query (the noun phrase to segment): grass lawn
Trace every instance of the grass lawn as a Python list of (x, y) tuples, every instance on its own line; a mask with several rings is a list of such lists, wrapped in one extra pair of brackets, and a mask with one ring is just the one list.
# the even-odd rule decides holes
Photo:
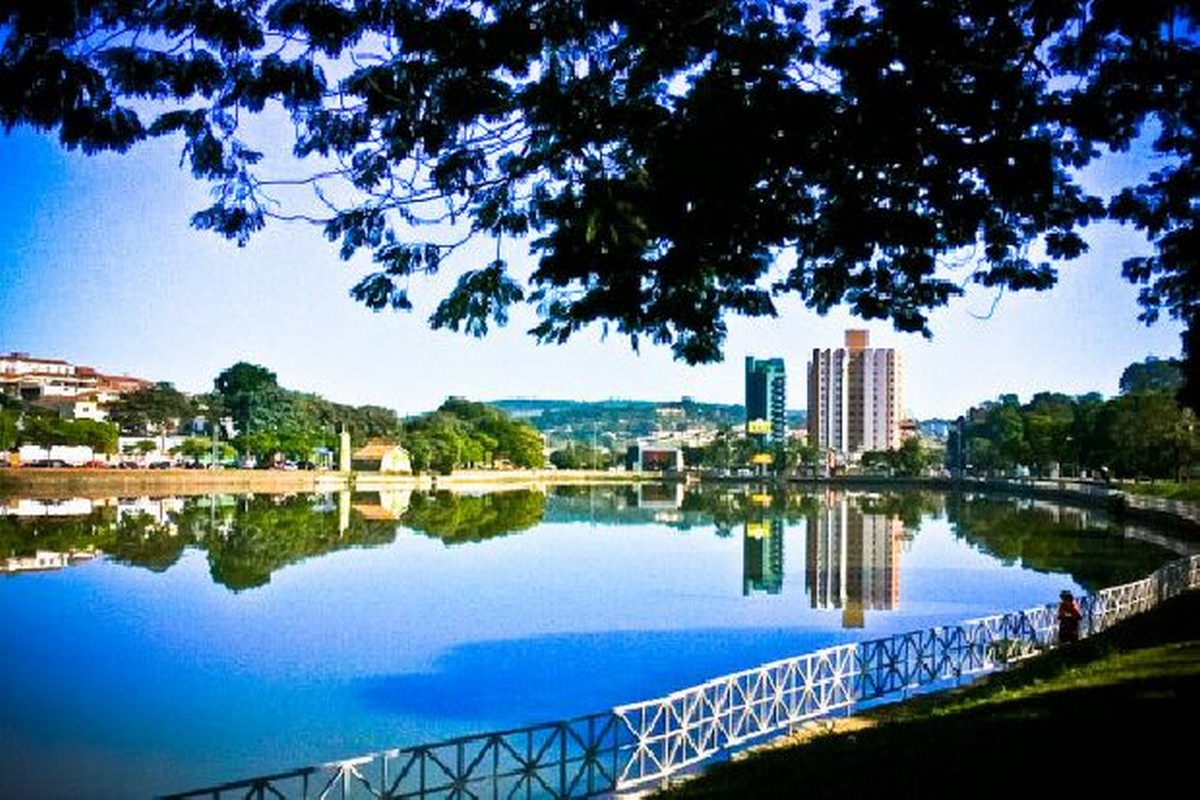
[(1121, 482), (1113, 485), (1117, 488), (1130, 494), (1151, 496), (1200, 504), (1200, 481), (1177, 482), (1171, 481), (1155, 481), (1151, 482)]

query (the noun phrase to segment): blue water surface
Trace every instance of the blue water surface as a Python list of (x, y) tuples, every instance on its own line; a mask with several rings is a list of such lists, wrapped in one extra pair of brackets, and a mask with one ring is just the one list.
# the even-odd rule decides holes
[(811, 531), (805, 518), (777, 525), (783, 566), (771, 589), (757, 590), (748, 554), (760, 545), (754, 525), (721, 536), (711, 523), (680, 527), (652, 520), (623, 525), (554, 517), (527, 530), (454, 546), (397, 524), (393, 542), (337, 551), (282, 567), (263, 585), (236, 591), (214, 582), (204, 550), (194, 546), (162, 573), (121, 565), (102, 557), (61, 570), (0, 576), (0, 797), (113, 798), (148, 797), (383, 749), (581, 715), (669, 692), (716, 676), (817, 648), (1052, 602), (1060, 589), (1075, 586), (1070, 576), (1004, 563), (965, 542), (940, 515), (881, 539), (890, 550), (869, 555), (872, 579), (888, 587), (886, 595), (847, 592), (844, 585), (863, 571), (862, 554), (821, 550), (829, 530)]

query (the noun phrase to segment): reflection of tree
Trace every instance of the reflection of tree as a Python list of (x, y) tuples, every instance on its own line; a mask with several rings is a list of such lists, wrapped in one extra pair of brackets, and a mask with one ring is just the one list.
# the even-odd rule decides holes
[(64, 553), (84, 551), (93, 548), (106, 551), (111, 541), (116, 512), (111, 506), (92, 509), (90, 514), (59, 517), (30, 517), (0, 516), (0, 557), (12, 557), (31, 556), (40, 550)]
[[(451, 544), (479, 541), (528, 529), (543, 521), (568, 522), (589, 521), (604, 525), (649, 523), (683, 529), (713, 526), (718, 537), (732, 535), (748, 523), (791, 525), (823, 507), (822, 496), (773, 486), (745, 487), (700, 486), (684, 492), (678, 513), (661, 520), (655, 508), (640, 508), (635, 487), (614, 485), (554, 487), (548, 497), (533, 490), (506, 491), (477, 496), (416, 492), (401, 519), (374, 520), (352, 512), (348, 529), (339, 534), (336, 507), (322, 504), (320, 496), (192, 497), (164, 524), (147, 514), (119, 515), (115, 505), (98, 506), (86, 514), (70, 516), (0, 516), (0, 558), (34, 556), (39, 550), (66, 553), (98, 550), (115, 562), (162, 572), (174, 564), (188, 547), (206, 550), (213, 580), (235, 591), (266, 584), (275, 570), (305, 559), (347, 548), (391, 543), (399, 524)], [(1004, 563), (1020, 563), (1032, 570), (1068, 574), (1090, 590), (1138, 579), (1165, 562), (1162, 548), (1117, 535), (1106, 524), (1088, 520), (1088, 512), (1009, 498), (897, 491), (849, 494), (848, 500), (863, 514), (901, 520), (909, 534), (917, 533), (922, 520), (945, 514), (957, 536)]]
[(944, 496), (928, 492), (906, 491), (864, 495), (858, 497), (858, 506), (864, 514), (876, 514), (900, 519), (908, 535), (915, 534), (924, 518), (940, 516), (944, 507)]
[(546, 499), (544, 494), (532, 489), (491, 493), (479, 496), (457, 495), (447, 491), (431, 493), (414, 493), (408, 509), (401, 517), (401, 522), (407, 527), (450, 544), (480, 541), (530, 528), (541, 521), (545, 511)]
[(746, 488), (740, 487), (736, 489), (702, 487), (687, 491), (682, 505), (685, 510), (700, 512), (710, 517), (717, 527), (720, 535), (728, 535), (732, 529), (748, 521), (771, 519), (794, 522), (800, 519), (819, 502), (814, 495), (802, 492), (792, 492), (775, 488)]
[(163, 572), (176, 563), (191, 542), (189, 537), (180, 535), (169, 525), (160, 523), (148, 513), (126, 515), (112, 527), (112, 534), (102, 549), (114, 561), (131, 566), (143, 567), (155, 572)]
[(1007, 564), (1020, 562), (1024, 567), (1041, 572), (1060, 572), (1070, 574), (1074, 580), (1090, 591), (1139, 579), (1163, 564), (1163, 550), (1154, 545), (1120, 536), (1092, 521), (1082, 512), (1059, 508), (1018, 505), (1018, 501), (999, 498), (959, 496), (948, 501), (947, 515), (958, 537)]
[(395, 525), (376, 525), (360, 520), (343, 533), (339, 532), (337, 514), (316, 511), (309, 496), (246, 497), (239, 502), (232, 515), (228, 529), (205, 537), (203, 545), (207, 551), (213, 580), (232, 589), (239, 590), (267, 584), (274, 570), (307, 558), (356, 546), (384, 544), (394, 540)]

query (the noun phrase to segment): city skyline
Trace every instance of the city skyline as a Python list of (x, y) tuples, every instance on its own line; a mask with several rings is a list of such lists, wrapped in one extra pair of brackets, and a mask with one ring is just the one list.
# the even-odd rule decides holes
[[(875, 346), (895, 348), (905, 357), (906, 416), (945, 419), (1007, 392), (1026, 400), (1039, 391), (1115, 394), (1122, 369), (1148, 357), (1178, 357), (1180, 324), (1166, 318), (1150, 328), (1138, 322), (1137, 288), (1120, 278), (1120, 261), (1145, 247), (1137, 233), (1106, 224), (1089, 233), (1092, 252), (1060, 268), (1060, 285), (1048, 292), (996, 295), (977, 289), (930, 316), (933, 340), (896, 332), (888, 322), (864, 321), (839, 308), (821, 317), (791, 298), (780, 301), (778, 319), (730, 319), (724, 362), (692, 368), (672, 360), (668, 348), (645, 343), (637, 354), (623, 336), (587, 329), (565, 345), (537, 345), (525, 331), (537, 322), (531, 308), (515, 308), (510, 324), (481, 339), (427, 328), (425, 320), (454, 277), (449, 274), (413, 281), (414, 313), (372, 313), (347, 295), (367, 264), (345, 264), (316, 228), (273, 224), (244, 248), (188, 226), (189, 215), (208, 204), (207, 189), (180, 168), (177, 143), (152, 142), (124, 155), (65, 152), (50, 138), (21, 128), (0, 137), (3, 262), (0, 266), (0, 352), (20, 351), (173, 384), (186, 393), (208, 392), (217, 373), (242, 360), (275, 371), (282, 386), (351, 405), (381, 405), (407, 415), (432, 410), (452, 394), (483, 402), (521, 397), (588, 401), (623, 399), (667, 402), (689, 395), (703, 402), (739, 404), (744, 400), (743, 358), (781, 358), (789, 365), (788, 394), (800, 408), (808, 355), (813, 349), (837, 346), (846, 328), (867, 329)], [(1133, 153), (1094, 169), (1099, 187), (1148, 166)], [(506, 243), (506, 257), (520, 261), (525, 243)]]

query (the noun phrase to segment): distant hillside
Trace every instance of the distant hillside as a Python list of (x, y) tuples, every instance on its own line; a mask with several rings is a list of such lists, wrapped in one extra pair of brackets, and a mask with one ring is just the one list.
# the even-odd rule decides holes
[[(522, 398), (490, 401), (486, 404), (502, 410), (516, 418), (526, 421), (553, 438), (585, 440), (597, 431), (614, 439), (634, 439), (665, 430), (683, 430), (690, 427), (737, 428), (745, 424), (745, 410), (743, 405), (698, 402), (687, 398), (677, 401), (650, 401), (613, 399), (601, 401), (582, 401)], [(804, 426), (804, 411), (790, 411), (789, 425)]]

